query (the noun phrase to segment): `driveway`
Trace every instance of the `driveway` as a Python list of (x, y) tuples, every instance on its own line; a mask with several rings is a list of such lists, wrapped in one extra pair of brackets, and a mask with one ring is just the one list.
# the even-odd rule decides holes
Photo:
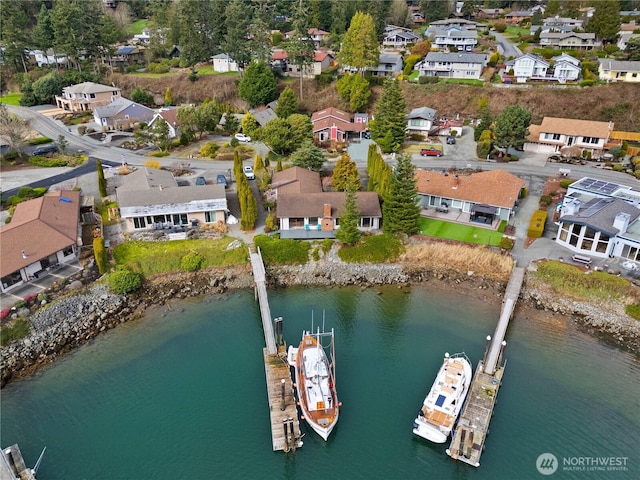
[(523, 54), (522, 53), (521, 50), (512, 43), (503, 35), (495, 30), (491, 30), (491, 34), (495, 36), (498, 46), (498, 50), (503, 56), (504, 54), (505, 59), (509, 59), (510, 57), (515, 58)]

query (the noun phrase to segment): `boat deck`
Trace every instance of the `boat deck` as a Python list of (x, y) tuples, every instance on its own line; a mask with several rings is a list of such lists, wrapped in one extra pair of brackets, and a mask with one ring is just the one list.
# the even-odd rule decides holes
[(286, 348), (281, 346), (277, 355), (268, 354), (267, 348), (263, 349), (270, 415), (273, 451), (282, 450), (286, 452), (293, 450), (302, 446), (301, 435), (297, 410), (290, 373), (290, 367), (286, 359)]
[(462, 461), (478, 468), (481, 454), (483, 450), (486, 437), (504, 370), (504, 365), (497, 369), (493, 375), (488, 374), (484, 372), (483, 363), (479, 361), (470, 389), (467, 399), (452, 437), (450, 445), (446, 451), (448, 455), (454, 459)]

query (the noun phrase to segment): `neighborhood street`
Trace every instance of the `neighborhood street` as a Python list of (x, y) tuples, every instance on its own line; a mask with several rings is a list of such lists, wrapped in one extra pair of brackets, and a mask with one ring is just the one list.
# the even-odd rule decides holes
[(502, 34), (493, 29), (490, 33), (495, 36), (498, 47), (498, 51), (508, 60), (511, 56), (511, 58), (515, 58), (522, 55), (522, 51), (513, 44)]

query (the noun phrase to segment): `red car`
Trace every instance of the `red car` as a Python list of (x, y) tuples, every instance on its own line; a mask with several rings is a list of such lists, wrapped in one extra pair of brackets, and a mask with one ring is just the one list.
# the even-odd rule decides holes
[(435, 156), (439, 157), (443, 155), (442, 151), (439, 150), (434, 148), (429, 148), (425, 149), (421, 149), (420, 154), (422, 156)]

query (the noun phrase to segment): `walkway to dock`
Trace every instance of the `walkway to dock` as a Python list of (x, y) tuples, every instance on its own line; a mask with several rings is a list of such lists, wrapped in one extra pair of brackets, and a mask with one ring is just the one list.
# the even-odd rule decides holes
[(505, 292), (500, 318), (497, 325), (486, 357), (485, 372), (491, 375), (496, 371), (499, 356), (507, 329), (520, 293), (524, 278), (525, 270), (523, 267), (515, 267), (513, 271)]
[(521, 267), (514, 267), (511, 277), (506, 289), (499, 319), (493, 337), (487, 337), (487, 345), (484, 357), (478, 364), (463, 408), (460, 417), (453, 433), (450, 445), (446, 452), (451, 457), (469, 464), (478, 468), (485, 442), (498, 393), (502, 380), (506, 363), (502, 364), (503, 351), (506, 344), (504, 340), (509, 323), (519, 296), (524, 279), (525, 269)]
[(256, 252), (252, 244), (249, 248), (250, 258), (253, 271), (255, 287), (259, 302), (267, 352), (272, 355), (277, 354), (277, 350), (272, 320), (268, 301), (266, 285), (266, 276), (263, 262), (259, 248)]
[(263, 351), (270, 417), (273, 451), (283, 450), (288, 452), (302, 446), (301, 435), (297, 409), (291, 377), (290, 367), (287, 361), (286, 346), (282, 340), (281, 317), (278, 330), (281, 345), (277, 345), (268, 300), (266, 285), (266, 276), (263, 261), (259, 250), (255, 251), (255, 247), (250, 244), (249, 249), (251, 263), (253, 271), (256, 295), (259, 302), (266, 347)]

